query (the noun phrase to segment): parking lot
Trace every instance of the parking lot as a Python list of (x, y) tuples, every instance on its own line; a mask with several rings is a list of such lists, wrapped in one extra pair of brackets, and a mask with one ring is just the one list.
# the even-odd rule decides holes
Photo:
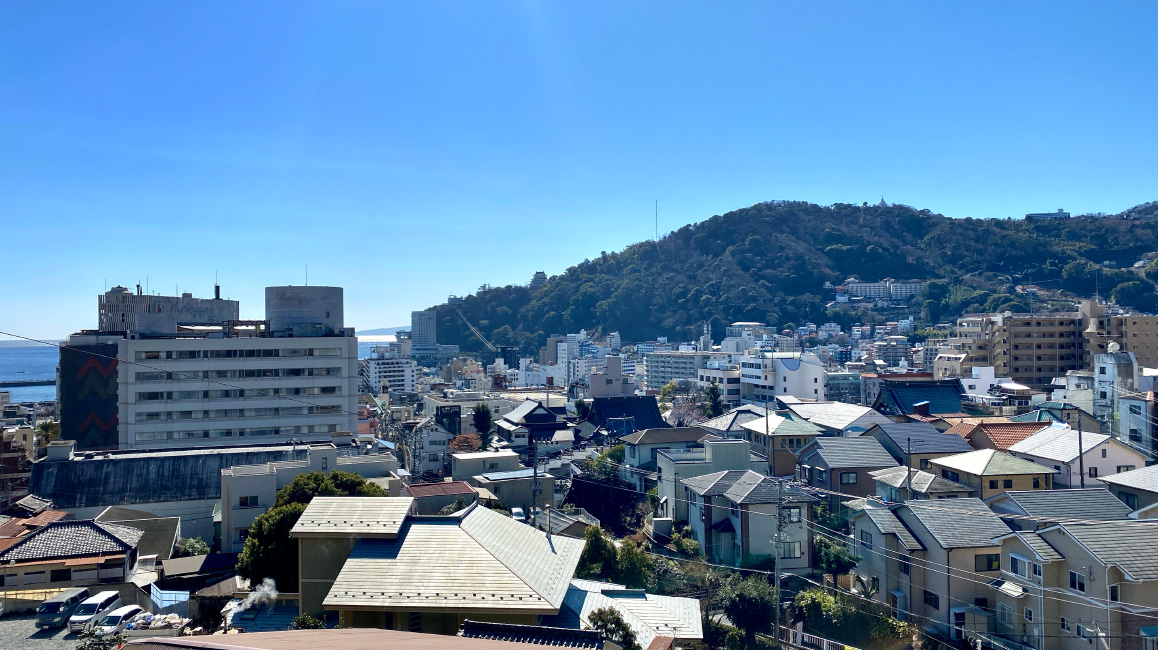
[(63, 628), (41, 631), (37, 630), (35, 623), (35, 615), (31, 614), (6, 616), (0, 619), (0, 648), (7, 649), (38, 650), (75, 650), (78, 640), (77, 635), (69, 632)]

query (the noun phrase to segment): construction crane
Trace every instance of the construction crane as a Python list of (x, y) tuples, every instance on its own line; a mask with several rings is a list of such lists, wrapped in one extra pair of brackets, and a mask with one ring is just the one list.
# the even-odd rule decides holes
[(498, 348), (489, 342), (475, 326), (469, 321), (458, 307), (455, 307), (456, 312), (474, 335), (488, 348), (493, 352), (500, 355)]

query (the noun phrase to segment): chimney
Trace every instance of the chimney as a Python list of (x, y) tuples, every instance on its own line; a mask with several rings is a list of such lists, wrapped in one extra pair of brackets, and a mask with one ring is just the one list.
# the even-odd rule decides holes
[(215, 300), (220, 300), (220, 286), (219, 284), (215, 284), (215, 292), (214, 296)]
[(921, 401), (923, 402), (913, 403), (913, 414), (916, 415), (930, 416), (930, 401)]

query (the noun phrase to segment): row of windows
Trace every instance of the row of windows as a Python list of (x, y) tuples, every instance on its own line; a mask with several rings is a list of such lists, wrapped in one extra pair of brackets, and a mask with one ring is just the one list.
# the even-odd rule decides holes
[(180, 411), (136, 412), (135, 417), (135, 422), (145, 422), (175, 420), (217, 419), (230, 419), (250, 417), (269, 417), (315, 415), (329, 415), (341, 413), (341, 407), (336, 405), (327, 406), (251, 408), (247, 409), (218, 409), (198, 411)]
[(261, 358), (265, 357), (278, 358), (286, 357), (290, 358), (305, 357), (333, 357), (342, 356), (343, 352), (342, 348), (294, 348), (292, 349), (244, 349), (214, 350), (178, 350), (156, 351), (137, 351), (134, 358), (138, 361), (159, 360), (229, 359), (242, 358)]
[(152, 391), (135, 393), (137, 402), (160, 401), (171, 401), (219, 399), (255, 398), (285, 396), (295, 396), (338, 395), (342, 394), (341, 386), (323, 386), (321, 387), (286, 388), (236, 389), (209, 390), (203, 391)]
[(307, 425), (292, 427), (283, 427), (252, 429), (225, 429), (190, 431), (175, 431), (137, 432), (135, 437), (138, 442), (176, 440), (184, 440), (214, 438), (280, 436), (316, 433), (333, 433), (339, 430), (336, 424), (328, 425)]
[(166, 381), (265, 378), (300, 377), (343, 376), (342, 370), (339, 366), (331, 368), (299, 368), (222, 370), (183, 372), (148, 371), (136, 373), (136, 382)]

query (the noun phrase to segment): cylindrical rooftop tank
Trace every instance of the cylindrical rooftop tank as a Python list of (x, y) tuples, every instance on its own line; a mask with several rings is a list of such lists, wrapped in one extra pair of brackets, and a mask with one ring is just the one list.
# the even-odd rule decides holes
[(286, 330), (294, 325), (305, 324), (323, 325), (337, 331), (341, 330), (344, 326), (343, 308), (344, 304), (343, 287), (311, 286), (278, 286), (265, 288), (265, 309), (266, 319), (270, 321), (270, 329), (275, 332)]

